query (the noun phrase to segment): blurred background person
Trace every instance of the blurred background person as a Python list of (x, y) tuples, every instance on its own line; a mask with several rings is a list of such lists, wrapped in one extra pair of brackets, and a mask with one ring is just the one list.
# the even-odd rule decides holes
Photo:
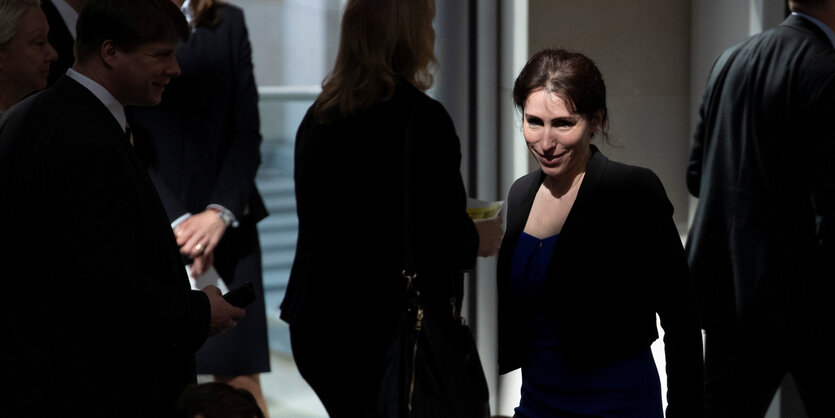
[(501, 246), (498, 269), (499, 311), (499, 373), (522, 369), (521, 399), (515, 417), (589, 416), (663, 418), (660, 380), (650, 345), (657, 337), (656, 312), (664, 329), (668, 383), (668, 417), (703, 417), (702, 346), (694, 295), (680, 238), (672, 218), (673, 208), (658, 177), (650, 170), (609, 161), (591, 142), (593, 137), (607, 139), (608, 121), (605, 83), (596, 65), (584, 55), (563, 50), (544, 49), (532, 57), (515, 80), (512, 101), (522, 114), (522, 131), (529, 150), (539, 165), (539, 169), (515, 181), (508, 195), (507, 232)]
[(58, 53), (58, 59), (51, 64), (47, 85), (51, 86), (74, 64), (75, 58), (73, 49), (76, 36), (76, 25), (79, 14), (89, 0), (41, 0), (41, 7), (50, 26), (49, 41)]
[(235, 329), (208, 341), (197, 354), (197, 374), (212, 374), (214, 379), (252, 392), (265, 414), (267, 409), (261, 387), (259, 374), (270, 370), (266, 317), (263, 295), (261, 252), (256, 224), (268, 215), (255, 183), (255, 176), (260, 163), (260, 135), (257, 91), (253, 73), (250, 42), (242, 10), (236, 6), (213, 0), (174, 1), (184, 13), (192, 30), (189, 40), (177, 50), (177, 60), (183, 73), (168, 85), (160, 105), (152, 108), (131, 108), (127, 117), (134, 135), (136, 151), (145, 164), (164, 205), (182, 253), (189, 264), (192, 278), (204, 278), (212, 284), (224, 285), (231, 289), (247, 281), (254, 283), (257, 296), (256, 302), (247, 307), (247, 316)]
[(429, 65), (434, 64), (434, 0), (349, 0), (345, 6), (336, 64), (324, 82), (322, 91), (299, 126), (296, 140), (295, 179), (299, 231), (295, 257), (285, 298), (281, 305), (282, 319), (289, 323), (293, 355), (300, 372), (319, 397), (331, 417), (371, 417), (384, 370), (387, 346), (394, 332), (405, 294), (404, 263), (404, 148), (408, 129), (412, 140), (412, 198), (414, 202), (415, 260), (419, 277), (433, 279), (420, 282), (422, 297), (448, 306), (454, 283), (461, 278), (462, 271), (473, 268), (477, 255), (487, 256), (496, 253), (502, 232), (499, 219), (474, 225), (466, 213), (466, 195), (460, 172), (460, 144), (451, 119), (443, 106), (423, 93), (433, 83)]
[(780, 25), (727, 49), (716, 61), (704, 93), (687, 172), (687, 188), (699, 199), (687, 244), (688, 259), (700, 299), (700, 310), (705, 336), (706, 398), (709, 417), (763, 417), (786, 375), (791, 374), (809, 417), (831, 417), (835, 412), (835, 306), (832, 302), (835, 280), (835, 170), (835, 7), (834, 0), (800, 0), (787, 2), (792, 12)]
[(0, 0), (0, 115), (28, 94), (46, 87), (50, 63), (56, 60), (57, 54), (48, 41), (48, 36), (50, 28), (40, 6), (39, 0)]

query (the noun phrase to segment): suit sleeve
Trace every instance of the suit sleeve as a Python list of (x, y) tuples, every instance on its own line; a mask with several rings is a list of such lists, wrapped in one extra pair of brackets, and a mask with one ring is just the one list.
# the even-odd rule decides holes
[(247, 203), (255, 188), (255, 176), (260, 163), (260, 146), (261, 140), (257, 90), (254, 77), (250, 42), (242, 11), (235, 7), (225, 7), (224, 22), (232, 27), (229, 31), (232, 48), (231, 64), (233, 68), (233, 78), (234, 88), (231, 99), (232, 135), (229, 145), (221, 162), (221, 166), (210, 203), (218, 204), (230, 210), (239, 221), (243, 218)]
[(811, 198), (816, 217), (816, 222), (818, 245), (821, 251), (820, 258), (825, 264), (822, 268), (826, 277), (833, 277), (835, 272), (835, 227), (833, 223), (835, 216), (835, 162), (835, 120), (832, 116), (835, 112), (835, 75), (819, 89), (819, 95), (814, 99), (810, 108), (815, 110), (816, 114), (810, 116), (812, 129), (811, 138), (812, 149), (811, 155)]
[[(699, 121), (691, 145), (686, 176), (686, 182), (688, 190), (693, 197), (699, 197), (700, 193), (700, 185), (702, 174), (702, 166), (704, 157), (703, 152), (704, 152), (705, 116), (705, 103), (703, 102), (700, 108), (699, 115)], [(707, 100), (707, 93), (704, 99), (702, 100)]]
[(667, 395), (668, 405), (667, 418), (692, 417), (704, 417), (703, 362), (702, 342), (694, 289), (679, 235), (672, 218), (673, 208), (666, 196), (663, 186), (657, 176), (650, 172), (646, 178), (641, 201), (646, 203), (643, 212), (646, 217), (644, 221), (649, 233), (650, 251), (654, 268), (652, 273), (655, 283), (653, 287), (659, 291), (656, 298), (656, 310), (660, 318), (664, 334), (668, 386)]
[(699, 112), (699, 120), (696, 128), (691, 146), (686, 176), (686, 181), (689, 192), (696, 197), (700, 197), (700, 188), (702, 177), (706, 143), (709, 134), (707, 131), (712, 122), (710, 120), (711, 116), (710, 111), (712, 92), (716, 84), (726, 71), (729, 60), (732, 60), (738, 50), (738, 45), (725, 50), (715, 61), (711, 70), (707, 84), (706, 90), (703, 96)]

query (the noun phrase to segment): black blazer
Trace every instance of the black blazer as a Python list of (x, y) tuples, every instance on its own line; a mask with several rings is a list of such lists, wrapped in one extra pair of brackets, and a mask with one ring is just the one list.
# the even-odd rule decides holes
[(9, 109), (0, 133), (0, 216), (7, 221), (0, 224), (0, 275), (4, 280), (4, 291), (0, 295), (0, 314), (8, 318), (0, 353), (5, 360), (0, 416), (14, 416), (24, 410), (32, 416), (168, 416), (178, 395), (187, 384), (195, 381), (193, 354), (208, 337), (210, 310), (207, 296), (190, 290), (173, 235), (159, 199), (115, 118), (91, 92), (67, 76), (55, 85)]
[(691, 193), (700, 199), (687, 244), (687, 254), (699, 295), (704, 328), (741, 327), (776, 334), (835, 339), (835, 316), (831, 296), (835, 291), (835, 248), (832, 222), (835, 217), (835, 59), (835, 51), (823, 31), (805, 18), (792, 15), (776, 28), (750, 38), (725, 52), (712, 70), (700, 112), (700, 121), (692, 144), (686, 182)]
[[(344, 327), (346, 322), (335, 319), (348, 314), (351, 324), (381, 330), (379, 343), (383, 343), (394, 327), (405, 290), (405, 283), (402, 277), (404, 246), (404, 146), (407, 130), (411, 129), (414, 143), (411, 157), (413, 162), (412, 191), (414, 204), (416, 241), (415, 257), (425, 296), (448, 295), (451, 275), (474, 266), (479, 238), (466, 212), (466, 196), (460, 172), (460, 146), (452, 121), (443, 106), (405, 82), (400, 82), (392, 98), (348, 119), (341, 119), (330, 125), (317, 124), (311, 107), (298, 129), (295, 158), (295, 184), (299, 229), (295, 257), (286, 294), (281, 306), (281, 317), (289, 323), (320, 323), (324, 327)], [(410, 129), (408, 120), (413, 111), (414, 119)]]
[(261, 140), (258, 107), (258, 96), (253, 73), (250, 44), (242, 10), (236, 6), (225, 4), (220, 7), (220, 22), (215, 27), (199, 26), (193, 31), (187, 43), (177, 50), (177, 58), (183, 74), (172, 80), (163, 95), (162, 103), (154, 107), (129, 107), (128, 119), (135, 136), (137, 151), (148, 167), (149, 173), (162, 199), (170, 222), (189, 212), (195, 214), (204, 211), (209, 204), (219, 204), (230, 210), (241, 224), (238, 228), (228, 228), (215, 253), (215, 267), (227, 283), (235, 282), (236, 274), (260, 276), (260, 265), (248, 266), (243, 273), (235, 267), (241, 259), (258, 260), (246, 255), (259, 250), (256, 223), (268, 215), (254, 181), (260, 162), (260, 148)]
[(51, 0), (41, 0), (41, 6), (49, 26), (48, 41), (57, 52), (58, 58), (50, 64), (50, 70), (47, 81), (47, 86), (52, 86), (61, 76), (65, 74), (67, 69), (72, 67), (75, 61), (74, 54), (74, 39), (71, 33), (56, 7)]
[[(650, 170), (610, 161), (592, 145), (592, 155), (575, 202), (560, 233), (547, 272), (544, 292), (548, 311), (554, 324), (556, 335), (566, 355), (578, 365), (591, 365), (633, 354), (648, 348), (657, 337), (656, 312), (660, 317), (664, 332), (668, 380), (668, 417), (700, 416), (703, 409), (702, 372), (702, 344), (694, 297), (680, 238), (672, 219), (673, 210), (660, 181)], [(524, 228), (537, 191), (545, 176), (538, 170), (519, 179), (512, 185), (508, 198), (507, 228), (498, 259), (499, 331), (499, 367), (502, 374), (523, 366), (526, 362), (530, 328), (535, 313), (510, 290), (510, 273), (512, 258), (520, 235)]]

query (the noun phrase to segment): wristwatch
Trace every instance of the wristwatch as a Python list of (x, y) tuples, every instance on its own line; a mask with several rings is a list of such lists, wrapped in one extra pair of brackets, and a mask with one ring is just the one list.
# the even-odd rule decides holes
[(219, 218), (223, 221), (225, 225), (229, 226), (233, 223), (234, 219), (233, 215), (227, 210), (220, 210), (216, 212)]
[(206, 209), (213, 209), (216, 213), (220, 220), (223, 221), (226, 226), (236, 227), (236, 220), (234, 214), (223, 206), (216, 204), (210, 204)]

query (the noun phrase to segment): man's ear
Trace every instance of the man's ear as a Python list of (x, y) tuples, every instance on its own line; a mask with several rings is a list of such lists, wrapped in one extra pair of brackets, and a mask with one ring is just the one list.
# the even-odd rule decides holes
[(116, 43), (112, 40), (105, 40), (102, 44), (100, 50), (100, 54), (103, 61), (106, 65), (110, 67), (114, 67), (118, 55), (121, 51)]

